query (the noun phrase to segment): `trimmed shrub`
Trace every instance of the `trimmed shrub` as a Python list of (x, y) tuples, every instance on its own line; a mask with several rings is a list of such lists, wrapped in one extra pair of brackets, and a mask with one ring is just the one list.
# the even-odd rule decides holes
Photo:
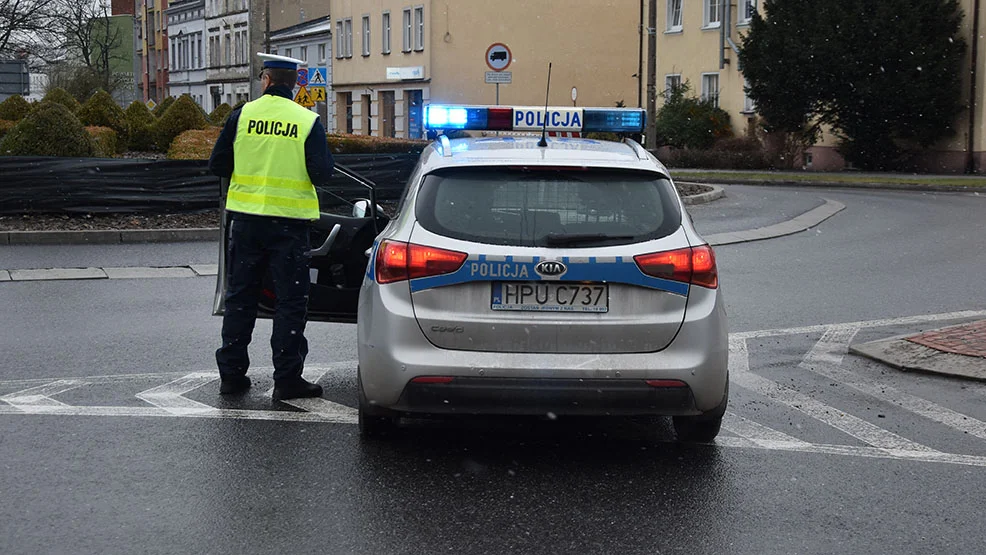
[(667, 99), (656, 115), (655, 122), (659, 145), (693, 149), (710, 149), (715, 141), (733, 136), (728, 114), (709, 100), (703, 100), (688, 95), (691, 86), (686, 82), (672, 89)]
[(43, 156), (88, 157), (93, 155), (92, 141), (79, 120), (68, 108), (58, 102), (45, 102), (26, 117), (9, 132), (0, 143), (0, 154), (18, 156)]
[(24, 118), (31, 111), (31, 105), (22, 97), (18, 95), (13, 95), (0, 103), (0, 120), (4, 120), (17, 122)]
[(133, 101), (124, 112), (127, 130), (126, 134), (127, 148), (136, 151), (148, 151), (154, 149), (154, 139), (151, 127), (155, 121), (155, 119), (150, 110), (141, 101)]
[(107, 127), (112, 129), (120, 140), (117, 146), (122, 149), (125, 145), (127, 129), (126, 115), (109, 94), (104, 91), (100, 90), (90, 98), (76, 113), (83, 125)]
[(210, 122), (214, 125), (223, 126), (227, 118), (233, 110), (231, 106), (226, 103), (221, 103), (209, 116)]
[(55, 103), (60, 104), (69, 109), (73, 114), (77, 112), (81, 105), (73, 96), (64, 89), (60, 88), (55, 88), (48, 91), (38, 106), (39, 108), (42, 104), (49, 103)]
[(102, 158), (108, 158), (117, 153), (118, 143), (118, 136), (115, 130), (109, 127), (101, 126), (86, 126), (85, 129), (92, 141), (94, 156)]
[(199, 106), (188, 95), (183, 95), (176, 100), (161, 116), (152, 126), (152, 130), (155, 142), (159, 150), (166, 152), (170, 147), (172, 140), (183, 132), (192, 129), (205, 129), (208, 124)]
[(2, 140), (5, 135), (16, 126), (18, 122), (0, 119), (0, 140)]
[(762, 151), (735, 151), (696, 149), (672, 149), (669, 155), (660, 158), (663, 163), (671, 168), (727, 169), (767, 169), (771, 167), (770, 162)]
[(176, 101), (175, 97), (169, 96), (155, 106), (152, 112), (155, 117), (160, 118), (175, 101)]
[(183, 160), (207, 160), (210, 156), (213, 148), (219, 136), (221, 129), (216, 127), (208, 127), (210, 128), (184, 131), (173, 140), (167, 154), (168, 159)]
[(428, 141), (407, 139), (375, 137), (371, 136), (342, 134), (327, 134), (327, 140), (330, 151), (334, 154), (360, 154), (383, 153), (407, 153), (420, 154), (429, 143)]

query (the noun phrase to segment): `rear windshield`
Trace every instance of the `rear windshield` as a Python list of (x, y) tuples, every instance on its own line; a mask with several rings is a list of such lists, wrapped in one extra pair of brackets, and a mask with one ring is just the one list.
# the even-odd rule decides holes
[(583, 247), (627, 244), (665, 237), (676, 231), (681, 223), (681, 215), (669, 181), (657, 174), (641, 172), (585, 169), (516, 169), (500, 167), (447, 169), (434, 172), (426, 177), (416, 203), (416, 216), (420, 224), (431, 232), (458, 239), (489, 244), (556, 247)]

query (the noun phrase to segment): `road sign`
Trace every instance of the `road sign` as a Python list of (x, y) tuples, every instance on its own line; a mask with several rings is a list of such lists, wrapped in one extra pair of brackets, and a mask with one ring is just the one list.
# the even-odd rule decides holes
[(506, 71), (501, 72), (497, 71), (487, 71), (485, 74), (485, 83), (508, 84), (512, 83), (512, 72)]
[(308, 69), (308, 86), (313, 87), (325, 87), (327, 79), (327, 69), (324, 67), (318, 67)]
[(294, 99), (295, 102), (305, 107), (312, 107), (316, 105), (313, 99), (306, 86), (301, 86), (299, 90)]
[(152, 99), (148, 99), (145, 104), (147, 108), (152, 110), (156, 107), (157, 103)]
[(510, 64), (512, 60), (512, 56), (509, 49), (505, 44), (499, 43), (493, 43), (487, 50), (485, 56), (485, 61), (489, 68), (497, 72), (505, 70)]
[(313, 102), (327, 102), (326, 92), (326, 88), (323, 86), (311, 86), (310, 91)]
[(297, 71), (298, 78), (297, 79), (297, 86), (302, 87), (308, 86), (309, 82), (309, 70), (306, 68), (299, 68)]

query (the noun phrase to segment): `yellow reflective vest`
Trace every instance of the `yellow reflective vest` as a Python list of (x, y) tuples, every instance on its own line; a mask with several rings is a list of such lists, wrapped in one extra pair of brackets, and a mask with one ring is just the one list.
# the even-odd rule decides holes
[(306, 168), (305, 143), (318, 116), (290, 100), (279, 96), (269, 94), (245, 104), (241, 111), (233, 146), (234, 165), (226, 200), (226, 210), (268, 216), (310, 220), (319, 219), (319, 207), (317, 194)]

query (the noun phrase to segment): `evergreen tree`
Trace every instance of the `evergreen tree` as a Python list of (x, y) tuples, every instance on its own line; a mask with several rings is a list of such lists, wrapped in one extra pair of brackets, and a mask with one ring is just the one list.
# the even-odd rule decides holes
[(740, 65), (749, 84), (748, 92), (770, 128), (794, 133), (816, 124), (829, 124), (841, 139), (840, 150), (853, 164), (870, 169), (894, 169), (903, 151), (919, 146), (924, 148), (955, 133), (954, 122), (965, 106), (961, 99), (961, 79), (965, 42), (958, 34), (962, 16), (957, 0), (765, 0), (766, 19), (756, 15), (740, 50)]

